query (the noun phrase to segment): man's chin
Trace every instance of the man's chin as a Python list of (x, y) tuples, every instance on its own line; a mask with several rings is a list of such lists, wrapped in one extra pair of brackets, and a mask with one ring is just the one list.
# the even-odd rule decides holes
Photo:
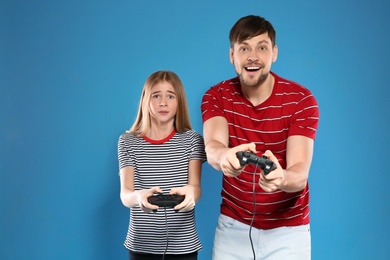
[(263, 74), (259, 76), (249, 75), (245, 76), (239, 75), (239, 77), (241, 84), (246, 86), (249, 87), (256, 87), (261, 85), (267, 78), (269, 74), (263, 75), (265, 74)]

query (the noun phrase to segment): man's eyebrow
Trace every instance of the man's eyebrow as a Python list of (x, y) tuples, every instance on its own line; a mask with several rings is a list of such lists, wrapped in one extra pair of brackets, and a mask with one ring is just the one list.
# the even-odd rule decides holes
[(262, 43), (271, 44), (271, 41), (267, 39), (263, 40), (262, 40), (257, 43), (260, 44), (264, 44)]
[[(257, 45), (264, 44), (264, 43), (267, 44), (271, 44), (271, 41), (267, 39), (263, 39), (265, 40), (259, 40), (261, 41), (257, 42)], [(250, 45), (245, 41), (240, 42), (242, 43), (237, 43), (240, 45)]]

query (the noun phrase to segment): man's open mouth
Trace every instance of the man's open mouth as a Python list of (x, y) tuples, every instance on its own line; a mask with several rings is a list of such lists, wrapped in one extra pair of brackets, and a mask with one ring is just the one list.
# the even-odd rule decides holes
[(256, 71), (260, 70), (260, 66), (246, 66), (245, 69), (247, 71), (251, 71), (249, 72)]

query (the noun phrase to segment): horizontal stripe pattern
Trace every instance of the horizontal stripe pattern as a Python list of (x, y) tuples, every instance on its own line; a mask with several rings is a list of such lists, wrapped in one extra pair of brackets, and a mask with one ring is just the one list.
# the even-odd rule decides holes
[[(287, 137), (294, 135), (300, 135), (315, 139), (319, 118), (319, 111), (316, 99), (308, 89), (292, 81), (284, 79), (273, 73), (275, 83), (271, 96), (260, 105), (254, 106), (243, 96), (238, 77), (224, 81), (210, 88), (204, 95), (201, 106), (203, 122), (215, 116), (221, 116), (227, 119), (229, 131), (229, 146), (234, 147), (241, 144), (253, 142), (260, 153), (270, 150), (274, 153), (282, 167), (286, 168), (286, 153)], [(282, 226), (289, 226), (305, 224), (309, 224), (309, 186), (300, 192), (288, 193), (280, 191), (269, 193), (264, 192), (258, 184), (260, 169), (249, 164), (241, 174), (235, 178), (223, 177), (223, 183), (221, 212), (233, 218), (249, 224), (255, 214), (254, 227), (266, 229)]]
[[(134, 190), (147, 189), (158, 186), (167, 194), (173, 187), (181, 187), (188, 184), (188, 165), (190, 160), (201, 160), (203, 163), (206, 159), (203, 139), (201, 135), (192, 130), (181, 133), (175, 133), (172, 138), (162, 143), (154, 143), (149, 140), (134, 136), (127, 132), (121, 135), (118, 141), (118, 152), (119, 168), (130, 166), (134, 167)], [(202, 246), (198, 237), (195, 221), (195, 210), (187, 212), (176, 212), (171, 208), (161, 209), (156, 212), (148, 213), (143, 212), (138, 206), (130, 210), (130, 219), (128, 232), (124, 244), (127, 249), (137, 252), (145, 253), (160, 254), (164, 253), (167, 243), (167, 233), (168, 235), (168, 247), (167, 254), (185, 254), (194, 252), (200, 250)]]

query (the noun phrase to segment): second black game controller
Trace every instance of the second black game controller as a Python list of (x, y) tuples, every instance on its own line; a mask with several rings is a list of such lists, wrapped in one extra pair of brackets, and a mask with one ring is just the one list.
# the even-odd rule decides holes
[(148, 202), (151, 204), (156, 205), (160, 207), (174, 207), (179, 204), (183, 201), (185, 197), (184, 195), (172, 194), (166, 194), (168, 195), (161, 194), (158, 194), (148, 197)]
[(237, 158), (239, 159), (241, 167), (242, 166), (246, 166), (244, 165), (249, 164), (258, 165), (263, 170), (265, 175), (276, 169), (276, 164), (272, 161), (267, 158), (269, 157), (263, 156), (261, 157), (254, 154), (255, 153), (248, 152), (244, 152), (240, 151), (236, 153)]

